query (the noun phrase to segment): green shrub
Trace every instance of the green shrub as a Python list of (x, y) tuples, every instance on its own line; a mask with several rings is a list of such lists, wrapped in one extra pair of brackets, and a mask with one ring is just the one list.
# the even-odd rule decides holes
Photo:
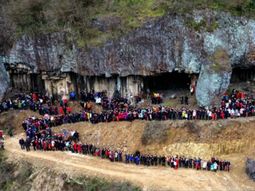
[(229, 56), (226, 50), (219, 48), (218, 48), (210, 58), (210, 59), (212, 63), (210, 67), (212, 70), (218, 73), (219, 72), (231, 71), (231, 67), (230, 60)]
[(63, 190), (73, 191), (77, 190), (90, 191), (102, 191), (106, 190), (117, 191), (137, 191), (141, 190), (140, 188), (133, 185), (127, 182), (109, 182), (103, 179), (98, 178), (80, 177), (81, 178), (73, 179), (68, 179), (65, 181)]
[(203, 18), (200, 22), (196, 22), (196, 21), (192, 19), (188, 19), (186, 22), (186, 25), (190, 28), (192, 28), (196, 31), (200, 31), (204, 28), (207, 26), (205, 25), (207, 25), (205, 20)]

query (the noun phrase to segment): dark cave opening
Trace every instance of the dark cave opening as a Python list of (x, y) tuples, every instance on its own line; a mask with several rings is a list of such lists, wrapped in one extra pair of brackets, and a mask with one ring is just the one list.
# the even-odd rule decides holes
[(239, 67), (233, 68), (232, 73), (231, 79), (231, 83), (245, 82), (248, 81), (255, 81), (255, 66), (247, 68), (243, 68)]
[(153, 91), (157, 91), (176, 90), (188, 90), (190, 85), (192, 81), (192, 79), (197, 78), (198, 75), (196, 74), (191, 74), (175, 72), (171, 72), (173, 73), (164, 73), (152, 76), (148, 76), (144, 77), (144, 90), (150, 89), (148, 90)]

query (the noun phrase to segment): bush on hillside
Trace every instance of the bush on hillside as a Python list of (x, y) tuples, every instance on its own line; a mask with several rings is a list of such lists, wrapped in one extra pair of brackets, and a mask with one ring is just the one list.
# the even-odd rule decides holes
[(27, 181), (30, 176), (32, 173), (32, 169), (31, 165), (25, 162), (19, 165), (8, 162), (7, 161), (3, 151), (0, 151), (0, 189), (1, 191), (10, 190), (17, 190), (17, 188), (20, 190), (30, 190), (31, 186)]
[(77, 179), (72, 179), (68, 178), (66, 179), (62, 189), (64, 191), (74, 191), (78, 190), (89, 191), (97, 190), (98, 191), (103, 190), (120, 191), (118, 190), (133, 191), (138, 191), (141, 189), (129, 183), (125, 182), (109, 182), (103, 179), (86, 177), (81, 177)]
[(144, 145), (148, 145), (156, 143), (157, 144), (161, 144), (166, 142), (168, 136), (169, 130), (168, 126), (161, 122), (155, 121), (149, 121), (151, 122), (147, 122), (146, 126), (144, 129), (144, 131), (142, 137), (142, 144)]

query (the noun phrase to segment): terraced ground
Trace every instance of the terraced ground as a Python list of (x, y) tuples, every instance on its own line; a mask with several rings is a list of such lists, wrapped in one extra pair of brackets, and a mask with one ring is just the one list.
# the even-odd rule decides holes
[(185, 169), (174, 170), (163, 167), (149, 167), (129, 165), (118, 163), (112, 163), (107, 160), (103, 160), (93, 157), (74, 154), (67, 152), (25, 152), (19, 149), (18, 141), (19, 137), (24, 136), (20, 125), (24, 117), (37, 114), (29, 111), (14, 111), (11, 113), (1, 114), (1, 123), (3, 123), (3, 114), (6, 119), (10, 115), (14, 117), (12, 122), (15, 126), (14, 137), (6, 139), (6, 147), (8, 159), (13, 162), (20, 162), (25, 160), (32, 164), (37, 168), (49, 168), (57, 172), (64, 172), (73, 177), (82, 175), (102, 177), (108, 180), (127, 181), (131, 182), (139, 186), (145, 190), (254, 190), (255, 183), (249, 179), (245, 173), (245, 162), (247, 157), (251, 157), (255, 158), (255, 134), (254, 130), (255, 124), (255, 118), (250, 118), (236, 119), (221, 121), (198, 121), (192, 122), (182, 121), (174, 122), (170, 121), (158, 122), (150, 122), (142, 121), (102, 123), (95, 125), (88, 123), (81, 123), (64, 125), (53, 129), (58, 132), (64, 129), (75, 130), (79, 130), (82, 142), (92, 143), (101, 147), (106, 146), (112, 148), (120, 148), (127, 152), (132, 152), (139, 149), (142, 153), (153, 153), (169, 155), (176, 154), (188, 156), (199, 156), (205, 159), (215, 156), (219, 158), (230, 160), (232, 164), (232, 168), (230, 173), (224, 172), (219, 172), (215, 173)]

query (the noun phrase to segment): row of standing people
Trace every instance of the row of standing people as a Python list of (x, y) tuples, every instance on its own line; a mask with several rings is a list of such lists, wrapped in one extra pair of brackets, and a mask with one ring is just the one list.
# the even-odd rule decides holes
[(146, 155), (142, 155), (135, 153), (137, 154), (127, 154), (125, 155), (126, 161), (126, 163), (132, 163), (138, 165), (153, 166), (157, 166), (161, 165), (164, 166), (168, 166), (175, 169), (182, 168), (190, 168), (198, 170), (202, 170), (201, 169), (205, 170), (218, 171), (216, 170), (225, 171), (229, 171), (231, 163), (229, 161), (216, 159), (217, 158), (211, 158), (211, 160), (203, 160), (200, 158), (189, 158), (182, 156), (166, 156)]
[(107, 159), (113, 162), (123, 162), (127, 164), (132, 164), (148, 166), (165, 166), (170, 167), (175, 169), (182, 168), (187, 168), (199, 170), (218, 171), (216, 170), (225, 171), (230, 171), (230, 162), (225, 160), (220, 160), (216, 158), (211, 158), (211, 160), (203, 160), (200, 158), (191, 158), (175, 156), (168, 156), (146, 155), (142, 155), (138, 150), (134, 154), (130, 154), (126, 153), (123, 157), (123, 152), (120, 150), (114, 150), (107, 148), (100, 148), (92, 144), (83, 144), (73, 137), (69, 137), (68, 139), (63, 139), (63, 136), (56, 136), (46, 138), (40, 137), (34, 137), (34, 139), (28, 140), (20, 139), (19, 142), (21, 149), (25, 149), (30, 152), (30, 147), (32, 147), (34, 151), (38, 150), (43, 151), (70, 151), (74, 153), (99, 157), (103, 159)]
[[(162, 106), (151, 107), (145, 108), (136, 108), (136, 109), (129, 107), (127, 100), (123, 98), (113, 99), (111, 101), (111, 108), (100, 113), (95, 113), (91, 111), (84, 111), (80, 113), (72, 113), (72, 108), (68, 107), (68, 102), (66, 99), (60, 101), (60, 108), (58, 108), (50, 102), (48, 97), (42, 96), (37, 96), (33, 94), (30, 96), (25, 95), (17, 97), (16, 101), (18, 100), (22, 105), (17, 107), (25, 108), (29, 107), (36, 112), (38, 110), (41, 115), (51, 115), (51, 119), (49, 120), (54, 126), (59, 125), (63, 123), (71, 123), (83, 121), (89, 121), (93, 123), (103, 122), (118, 121), (124, 120), (129, 121), (138, 119), (145, 120), (211, 120), (231, 118), (238, 117), (246, 117), (255, 115), (255, 103), (254, 99), (249, 97), (242, 92), (233, 89), (232, 94), (223, 96), (220, 108), (206, 109), (197, 109), (191, 110), (186, 108), (178, 109), (170, 108)], [(0, 111), (4, 111), (9, 108), (16, 108), (15, 101), (10, 100), (0, 104)], [(54, 117), (56, 115), (63, 115), (59, 116)]]

